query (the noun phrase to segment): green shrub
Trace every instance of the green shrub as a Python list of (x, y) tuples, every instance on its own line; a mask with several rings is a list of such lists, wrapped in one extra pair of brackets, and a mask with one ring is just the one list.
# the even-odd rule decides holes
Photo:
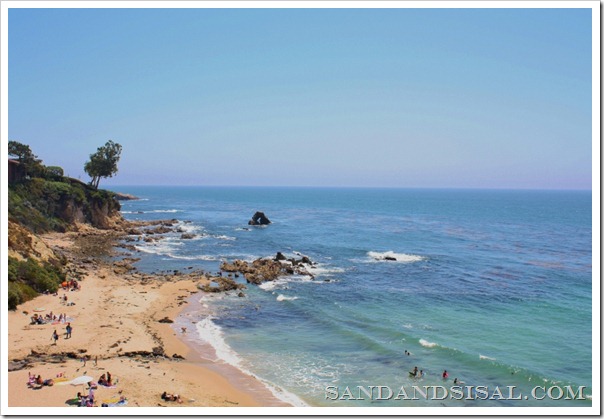
[(53, 179), (58, 180), (62, 179), (64, 175), (64, 171), (62, 167), (56, 166), (47, 166), (46, 169), (46, 176), (49, 178)]
[(59, 284), (65, 280), (65, 275), (62, 270), (61, 266), (56, 266), (50, 263), (40, 263), (33, 259), (22, 261), (9, 257), (8, 264), (8, 291), (9, 305), (13, 310), (17, 305), (36, 297), (38, 293), (49, 292), (55, 292), (59, 289)]
[(26, 284), (15, 282), (8, 282), (8, 305), (10, 310), (15, 310), (19, 304), (21, 304), (34, 298), (39, 294), (32, 288)]
[(9, 281), (8, 288), (8, 306), (9, 310), (15, 310), (19, 304), (23, 303), (21, 294), (17, 284)]

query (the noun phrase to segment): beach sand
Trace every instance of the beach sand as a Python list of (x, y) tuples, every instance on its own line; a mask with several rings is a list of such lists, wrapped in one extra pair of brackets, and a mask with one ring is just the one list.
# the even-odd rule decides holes
[[(77, 243), (83, 234), (103, 236), (104, 232), (87, 228), (85, 233), (54, 233), (43, 236), (43, 240), (51, 247), (66, 255), (71, 264), (77, 264), (81, 280), (81, 291), (59, 291), (57, 296), (43, 295), (19, 306), (16, 311), (8, 312), (8, 357), (9, 363), (8, 384), (8, 407), (67, 407), (66, 401), (75, 397), (78, 391), (86, 392), (86, 385), (73, 386), (65, 381), (36, 390), (27, 387), (28, 374), (41, 375), (43, 379), (54, 378), (61, 374), (69, 380), (84, 375), (92, 376), (96, 382), (103, 373), (111, 372), (116, 388), (99, 387), (94, 394), (98, 404), (124, 396), (128, 401), (126, 407), (197, 406), (289, 406), (275, 397), (258, 379), (230, 367), (229, 374), (221, 374), (212, 361), (203, 358), (178, 337), (183, 332), (174, 330), (169, 323), (160, 323), (161, 319), (174, 319), (186, 304), (187, 298), (198, 291), (197, 284), (205, 279), (199, 275), (152, 276), (117, 268), (109, 262), (87, 260), (76, 251)], [(65, 338), (65, 324), (30, 325), (30, 319), (37, 308), (42, 315), (51, 312), (57, 314), (64, 313), (70, 318), (73, 329), (71, 338)], [(159, 397), (163, 391), (180, 394), (184, 403), (166, 402)], [(60, 337), (55, 346), (51, 337), (55, 329)], [(24, 360), (28, 362), (24, 368), (11, 371)], [(60, 298), (64, 296), (76, 305), (66, 305)], [(167, 356), (153, 356), (154, 348)]]

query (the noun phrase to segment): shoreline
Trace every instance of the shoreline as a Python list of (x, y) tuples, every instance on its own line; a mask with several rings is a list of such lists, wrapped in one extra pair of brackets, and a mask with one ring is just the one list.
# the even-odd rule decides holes
[[(53, 250), (68, 257), (68, 266), (77, 272), (82, 289), (78, 291), (58, 291), (58, 295), (41, 295), (18, 306), (17, 310), (8, 312), (8, 362), (8, 407), (68, 407), (67, 401), (74, 398), (78, 391), (85, 391), (85, 386), (71, 386), (68, 381), (83, 374), (93, 377), (95, 382), (104, 372), (110, 372), (117, 384), (112, 388), (99, 387), (95, 393), (96, 405), (124, 396), (128, 401), (126, 407), (231, 407), (235, 406), (250, 407), (291, 406), (276, 397), (261, 381), (232, 366), (228, 375), (211, 360), (205, 359), (179, 336), (169, 322), (160, 322), (178, 317), (188, 306), (188, 300), (202, 292), (196, 286), (208, 280), (197, 273), (166, 275), (142, 274), (123, 265), (92, 260), (78, 253), (83, 246), (75, 244), (82, 238), (97, 238), (101, 244), (115, 239), (116, 231), (97, 230), (86, 226), (79, 226), (79, 232), (45, 234), (41, 239)], [(72, 338), (65, 338), (65, 323), (36, 325), (30, 324), (30, 318), (35, 311), (43, 315), (51, 312), (55, 314), (66, 313), (73, 327)], [(29, 373), (56, 380), (55, 385), (36, 390), (26, 387)], [(159, 398), (163, 391), (180, 394), (184, 403), (167, 402)], [(54, 345), (50, 336), (56, 329), (60, 339)], [(117, 234), (128, 234), (125, 228), (119, 228)], [(66, 305), (61, 299), (65, 294), (68, 299)], [(133, 224), (126, 222), (128, 228)]]
[[(175, 321), (172, 329), (183, 344), (188, 347), (191, 361), (199, 363), (223, 376), (228, 377), (231, 382), (238, 388), (253, 395), (256, 400), (261, 402), (263, 406), (285, 406), (306, 407), (310, 406), (298, 396), (285, 390), (239, 365), (240, 361), (238, 354), (231, 349), (221, 335), (217, 340), (226, 346), (225, 350), (231, 352), (225, 356), (215, 345), (202, 341), (197, 335), (197, 323), (202, 322), (193, 319), (191, 315), (199, 312), (199, 300), (205, 295), (201, 292), (192, 295), (188, 298), (188, 302), (175, 317)], [(175, 329), (184, 326), (188, 329), (186, 334), (179, 334)]]

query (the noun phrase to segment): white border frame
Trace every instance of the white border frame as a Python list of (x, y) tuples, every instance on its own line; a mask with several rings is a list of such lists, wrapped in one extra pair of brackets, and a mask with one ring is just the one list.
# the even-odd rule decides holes
[[(601, 415), (601, 371), (600, 366), (601, 344), (601, 299), (600, 220), (601, 212), (600, 189), (601, 159), (600, 130), (601, 114), (600, 57), (601, 5), (599, 1), (348, 1), (117, 1), (26, 1), (4, 0), (0, 5), (0, 50), (1, 70), (0, 137), (2, 141), (2, 162), (6, 162), (8, 157), (8, 13), (11, 8), (317, 8), (487, 8), (584, 8), (592, 10), (592, 238), (592, 406), (587, 408), (565, 407), (478, 407), (474, 408), (450, 407), (445, 408), (419, 407), (276, 407), (242, 408), (221, 407), (195, 408), (185, 407), (171, 408), (99, 409), (88, 409), (84, 412), (77, 409), (57, 407), (37, 408), (8, 407), (8, 370), (3, 362), (0, 412), (4, 415), (119, 415), (263, 415), (321, 415), (372, 416), (381, 415), (549, 415)], [(8, 164), (1, 165), (1, 213), (0, 229), (2, 236), (0, 272), (4, 291), (0, 305), (0, 313), (8, 313), (8, 305), (6, 295), (8, 252)], [(8, 316), (0, 315), (2, 320), (1, 351), (2, 361), (8, 358)]]

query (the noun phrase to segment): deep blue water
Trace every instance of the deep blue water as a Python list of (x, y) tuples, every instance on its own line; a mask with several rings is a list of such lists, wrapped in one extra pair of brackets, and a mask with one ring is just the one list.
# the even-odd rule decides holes
[[(335, 387), (341, 397), (346, 387), (387, 385), (396, 391), (402, 386), (451, 385), (454, 377), (471, 386), (516, 386), (516, 394), (529, 395), (534, 386), (586, 386), (584, 393), (590, 396), (592, 383), (592, 236), (591, 191), (540, 191), (272, 188), (151, 187), (115, 187), (119, 191), (135, 194), (143, 200), (123, 202), (122, 211), (127, 219), (178, 219), (181, 230), (197, 234), (189, 241), (176, 232), (155, 243), (137, 243), (142, 258), (137, 268), (148, 271), (200, 269), (217, 272), (221, 260), (268, 258), (280, 251), (288, 256), (307, 255), (318, 264), (314, 281), (307, 277), (289, 278), (245, 290), (246, 297), (228, 296), (196, 298), (201, 301), (184, 322), (195, 321), (199, 340), (209, 340), (220, 356), (314, 406), (587, 406), (592, 400), (533, 400), (474, 400), (470, 399), (421, 400), (331, 400)], [(247, 227), (247, 222), (257, 210), (264, 211), (273, 223), (267, 227)], [(408, 375), (416, 365), (426, 374), (419, 380)], [(396, 261), (377, 260), (387, 255), (395, 257)], [(450, 380), (440, 378), (446, 368)]]

